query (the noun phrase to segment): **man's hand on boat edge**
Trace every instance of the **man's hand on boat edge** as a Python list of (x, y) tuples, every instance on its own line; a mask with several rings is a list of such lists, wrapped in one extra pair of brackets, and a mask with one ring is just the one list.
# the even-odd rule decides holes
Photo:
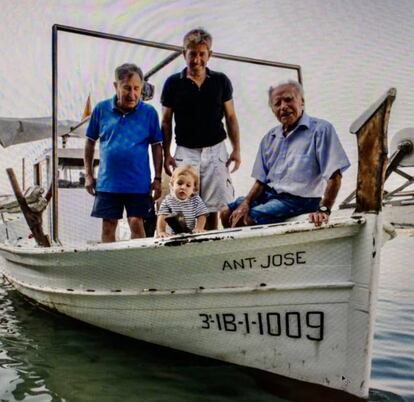
[(315, 226), (318, 227), (322, 225), (323, 223), (327, 224), (329, 221), (329, 213), (320, 211), (315, 211), (317, 212), (310, 213), (309, 216), (309, 222), (314, 223)]

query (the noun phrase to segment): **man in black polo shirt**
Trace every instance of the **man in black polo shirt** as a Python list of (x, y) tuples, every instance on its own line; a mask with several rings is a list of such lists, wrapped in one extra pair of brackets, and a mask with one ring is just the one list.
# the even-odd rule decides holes
[[(183, 164), (191, 164), (200, 172), (200, 196), (206, 204), (210, 212), (205, 229), (216, 229), (218, 224), (218, 211), (234, 198), (234, 191), (229, 172), (229, 165), (233, 162), (232, 173), (238, 169), (241, 161), (240, 154), (239, 128), (232, 98), (233, 89), (230, 81), (225, 74), (207, 69), (207, 63), (212, 53), (211, 49), (212, 41), (211, 35), (203, 29), (194, 29), (185, 35), (183, 53), (187, 67), (181, 72), (170, 76), (165, 82), (161, 97), (161, 102), (163, 106), (162, 129), (164, 136), (164, 167), (167, 174), (171, 175), (171, 169)], [(174, 157), (169, 153), (172, 140), (172, 119), (174, 115), (175, 125), (175, 136), (177, 147)], [(224, 142), (228, 133), (232, 148), (232, 153), (228, 154)], [(222, 121), (225, 117), (227, 134)]]

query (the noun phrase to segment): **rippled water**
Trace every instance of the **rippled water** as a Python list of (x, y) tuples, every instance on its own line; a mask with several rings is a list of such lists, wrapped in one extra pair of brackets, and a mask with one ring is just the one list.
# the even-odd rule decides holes
[(408, 401), (414, 401), (414, 282), (413, 269), (414, 230), (409, 230), (384, 246), (382, 253), (380, 285), (377, 312), (377, 317), (374, 344), (374, 354), (372, 371), (371, 375), (372, 379), (371, 385), (377, 388), (391, 391), (403, 396)]
[[(0, 285), (0, 401), (31, 401), (143, 401), (228, 402), (232, 401), (273, 402), (286, 401), (267, 392), (258, 385), (254, 378), (236, 366), (167, 349), (119, 336), (40, 309), (21, 297), (5, 283)], [(411, 260), (414, 238), (408, 232), (387, 243), (383, 250), (378, 309), (374, 348), (370, 401), (381, 402), (414, 401), (414, 285)]]
[(254, 379), (250, 377), (234, 366), (137, 341), (88, 326), (71, 319), (43, 311), (30, 304), (4, 283), (0, 289), (0, 312), (1, 316), (0, 331), (0, 401), (172, 401), (281, 401), (256, 387)]

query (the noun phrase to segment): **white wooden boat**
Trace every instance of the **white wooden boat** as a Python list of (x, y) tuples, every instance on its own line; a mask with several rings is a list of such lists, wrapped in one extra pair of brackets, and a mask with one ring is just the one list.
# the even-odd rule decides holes
[(218, 231), (195, 235), (176, 236), (167, 240), (146, 239), (73, 248), (55, 245), (51, 247), (20, 247), (16, 245), (0, 245), (3, 275), (19, 292), (43, 305), (80, 320), (124, 335), (173, 348), (222, 360), (342, 391), (365, 399), (368, 394), (380, 251), (383, 240), (383, 228), (381, 214), (382, 175), (386, 161), (380, 146), (385, 143), (388, 117), (395, 90), (390, 90), (368, 113), (371, 119), (357, 124), (360, 151), (365, 156), (360, 162), (357, 212), (349, 218), (333, 218), (329, 224), (318, 229), (304, 221)]
[[(382, 220), (383, 179), (386, 167), (387, 128), (391, 106), (397, 92), (392, 88), (365, 112), (350, 128), (358, 138), (359, 165), (356, 196), (356, 209), (353, 215), (332, 217), (329, 224), (318, 228), (303, 220), (286, 223), (224, 230), (192, 235), (183, 235), (165, 239), (141, 239), (115, 243), (72, 246), (54, 242), (50, 248), (26, 244), (0, 244), (1, 273), (19, 292), (42, 305), (90, 324), (138, 339), (256, 369), (275, 378), (301, 380), (301, 385), (314, 384), (321, 390), (331, 390), (335, 396), (328, 400), (367, 398), (368, 394), (381, 246), (387, 236)], [(151, 43), (150, 46), (173, 50), (178, 54), (181, 48)], [(86, 30), (87, 35), (99, 35)], [(60, 30), (73, 31), (66, 26)], [(234, 60), (232, 56), (219, 55)], [(129, 42), (139, 42), (129, 38)]]

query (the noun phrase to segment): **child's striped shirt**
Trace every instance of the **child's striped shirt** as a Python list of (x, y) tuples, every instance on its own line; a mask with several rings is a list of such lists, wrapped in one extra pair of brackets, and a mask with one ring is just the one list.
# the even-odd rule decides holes
[[(201, 198), (197, 193), (191, 197), (184, 200), (180, 200), (174, 196), (169, 193), (162, 202), (158, 211), (158, 215), (165, 215), (181, 213), (184, 216), (187, 227), (191, 230), (195, 229), (196, 218), (202, 215), (207, 215), (209, 212), (205, 204)], [(168, 232), (172, 233), (171, 228), (167, 225)]]

